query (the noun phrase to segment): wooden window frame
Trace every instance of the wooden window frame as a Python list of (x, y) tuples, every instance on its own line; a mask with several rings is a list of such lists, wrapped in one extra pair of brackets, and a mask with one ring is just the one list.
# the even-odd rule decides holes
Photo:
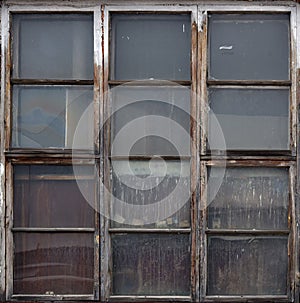
[[(0, 120), (4, 121), (0, 129), (0, 161), (4, 164), (0, 166), (0, 208), (1, 212), (0, 225), (2, 233), (0, 240), (0, 293), (1, 300), (54, 300), (149, 301), (226, 302), (244, 302), (248, 301), (269, 302), (299, 302), (299, 274), (298, 270), (299, 230), (299, 197), (300, 183), (297, 175), (300, 165), (297, 155), (300, 151), (300, 146), (296, 144), (299, 133), (297, 112), (298, 108), (297, 90), (299, 95), (300, 72), (296, 75), (300, 60), (300, 16), (299, 11), (300, 7), (290, 1), (283, 3), (276, 2), (271, 5), (260, 5), (243, 1), (201, 1), (188, 5), (179, 5), (178, 1), (168, 5), (159, 4), (147, 5), (124, 5), (122, 1), (113, 5), (104, 5), (95, 0), (87, 1), (83, 4), (76, 1), (65, 4), (58, 0), (43, 5), (41, 2), (27, 4), (25, 0), (15, 0), (11, 5), (3, 4), (1, 8), (1, 55), (1, 93)], [(12, 258), (13, 250), (12, 231), (13, 177), (12, 166), (19, 164), (69, 165), (73, 163), (96, 165), (99, 171), (99, 184), (98, 193), (101, 201), (100, 212), (105, 214), (109, 208), (109, 199), (104, 194), (104, 186), (109, 186), (110, 178), (109, 137), (106, 129), (100, 128), (107, 117), (109, 85), (121, 85), (123, 81), (109, 81), (109, 13), (114, 12), (126, 13), (135, 11), (142, 12), (160, 12), (171, 13), (190, 12), (192, 16), (192, 81), (188, 83), (182, 82), (178, 85), (191, 85), (193, 93), (191, 100), (191, 112), (197, 119), (191, 123), (191, 188), (197, 188), (192, 194), (191, 215), (191, 243), (192, 247), (191, 262), (191, 297), (153, 296), (110, 296), (111, 277), (110, 273), (111, 249), (109, 231), (109, 220), (103, 217), (98, 218), (99, 226), (95, 233), (95, 247), (98, 276), (93, 297), (61, 296), (13, 296), (12, 291)], [(10, 148), (11, 127), (11, 70), (12, 66), (10, 44), (10, 18), (13, 13), (52, 13), (81, 13), (85, 12), (94, 14), (94, 97), (95, 129), (94, 142), (95, 150), (91, 152), (81, 151), (72, 155), (71, 150), (27, 150)], [(223, 85), (222, 81), (215, 83), (207, 80), (207, 53), (208, 49), (207, 38), (207, 13), (220, 13), (290, 13), (291, 77), (290, 81), (263, 83), (243, 82), (244, 87), (259, 85), (283, 87), (290, 87), (291, 92), (290, 111), (290, 150), (278, 153), (232, 152), (225, 154), (207, 152), (207, 85)], [(205, 201), (203, 194), (206, 184), (206, 166), (221, 165), (225, 162), (229, 166), (252, 166), (290, 167), (290, 189), (292, 205), (294, 205), (290, 238), (290, 281), (291, 289), (287, 297), (270, 296), (223, 296), (211, 297), (205, 295), (206, 273), (203, 267), (206, 263), (206, 245), (205, 214), (201, 206)], [(225, 82), (229, 85), (242, 84), (235, 82)]]
[[(2, 20), (2, 35), (3, 39), (2, 50), (3, 59), (2, 68), (6, 73), (2, 74), (1, 91), (2, 97), (5, 101), (5, 105), (1, 107), (1, 114), (5, 119), (7, 127), (4, 132), (1, 128), (1, 144), (5, 147), (1, 151), (1, 158), (5, 161), (6, 187), (6, 213), (5, 217), (6, 233), (5, 245), (6, 251), (5, 257), (6, 271), (2, 273), (6, 288), (5, 299), (8, 300), (74, 300), (99, 300), (99, 277), (100, 267), (99, 263), (100, 255), (99, 230), (100, 218), (99, 213), (95, 212), (95, 228), (13, 228), (13, 165), (64, 165), (68, 166), (75, 165), (93, 165), (100, 173), (100, 163), (99, 159), (100, 149), (99, 135), (100, 95), (102, 85), (101, 80), (101, 57), (102, 59), (101, 35), (101, 7), (91, 0), (84, 8), (80, 3), (72, 5), (62, 5), (58, 2), (46, 5), (19, 5), (3, 6), (2, 11), (4, 17)], [(11, 22), (13, 14), (20, 14), (47, 14), (51, 13), (56, 14), (89, 14), (93, 16), (93, 34), (94, 38), (93, 49), (93, 63), (94, 71), (93, 80), (83, 81), (66, 80), (11, 79), (12, 54), (11, 45)], [(73, 150), (62, 148), (45, 148), (41, 149), (27, 148), (10, 148), (10, 142), (12, 125), (11, 116), (11, 103), (12, 105), (11, 93), (13, 84), (60, 85), (81, 85), (93, 85), (93, 96), (94, 119), (93, 123), (94, 135), (93, 141), (94, 150)], [(94, 273), (93, 294), (83, 295), (70, 294), (66, 295), (58, 294), (47, 294), (43, 295), (37, 294), (13, 294), (13, 253), (14, 255), (13, 233), (18, 231), (29, 232), (39, 232), (56, 233), (61, 232), (76, 233), (80, 232), (93, 233), (94, 242)], [(97, 194), (97, 199), (96, 203), (99, 204), (99, 194)], [(98, 184), (97, 180), (96, 190), (99, 191)]]
[[(183, 81), (169, 80), (178, 85), (186, 86), (191, 88), (191, 116), (195, 118), (196, 110), (196, 67), (197, 45), (197, 7), (194, 5), (171, 6), (151, 5), (134, 6), (130, 5), (112, 6), (109, 5), (104, 7), (104, 89), (105, 95), (104, 104), (105, 102), (104, 120), (107, 120), (110, 114), (109, 92), (111, 87), (124, 84), (131, 81), (129, 80), (119, 81), (110, 79), (110, 14), (117, 13), (125, 14), (136, 13), (134, 12), (158, 14), (162, 13), (173, 14), (185, 13), (190, 14), (191, 22), (191, 81)], [(191, 197), (191, 227), (186, 229), (175, 228), (169, 229), (130, 228), (126, 229), (113, 228), (109, 228), (109, 220), (104, 218), (103, 221), (106, 221), (103, 238), (110, 239), (110, 234), (117, 233), (121, 231), (129, 233), (170, 233), (190, 233), (191, 237), (191, 287), (190, 296), (138, 295), (110, 295), (110, 289), (105, 285), (110, 285), (112, 280), (111, 255), (111, 247), (106, 244), (102, 249), (104, 261), (101, 265), (101, 269), (102, 281), (105, 281), (101, 289), (102, 293), (101, 299), (114, 301), (118, 300), (157, 301), (166, 301), (170, 300), (192, 302), (196, 295), (198, 268), (193, 260), (198, 259), (196, 244), (196, 228), (194, 219), (196, 215), (196, 202), (194, 193)], [(110, 161), (116, 159), (121, 160), (123, 157), (115, 157), (110, 154), (110, 128), (109, 124), (105, 130), (106, 141), (103, 139), (104, 145), (104, 181), (107, 188), (111, 187), (110, 170), (111, 165)], [(195, 121), (191, 121), (191, 157), (187, 157), (191, 162), (191, 167), (195, 166), (195, 159), (197, 156), (195, 131), (196, 131)], [(107, 212), (110, 208), (110, 197), (104, 197), (104, 206)], [(193, 168), (191, 170), (191, 187), (196, 182)], [(150, 156), (138, 156), (133, 159), (142, 160), (147, 160)], [(179, 157), (167, 157), (164, 159), (183, 160)], [(143, 80), (138, 83), (133, 82), (133, 86), (143, 85)], [(148, 81), (145, 86), (150, 86)]]
[[(295, 41), (296, 33), (296, 12), (297, 10), (295, 5), (285, 6), (273, 6), (267, 5), (263, 6), (251, 5), (244, 5), (243, 7), (229, 3), (226, 5), (222, 3), (213, 5), (205, 4), (199, 9), (198, 16), (198, 22), (200, 29), (199, 36), (199, 50), (198, 57), (201, 58), (198, 74), (198, 92), (200, 95), (200, 106), (202, 110), (199, 114), (201, 123), (200, 173), (201, 179), (200, 202), (201, 206), (200, 215), (200, 233), (202, 252), (201, 250), (200, 275), (200, 302), (238, 302), (257, 301), (261, 302), (272, 301), (280, 302), (278, 301), (292, 302), (298, 299), (299, 295), (295, 294), (296, 284), (296, 268), (298, 268), (298, 250), (296, 220), (296, 200), (295, 196), (297, 155), (297, 110), (297, 100), (296, 96), (297, 86), (296, 72), (297, 46)], [(289, 282), (289, 287), (287, 296), (248, 296), (244, 295), (236, 296), (228, 296), (224, 295), (212, 296), (206, 295), (207, 275), (207, 237), (206, 218), (207, 212), (205, 208), (206, 199), (205, 194), (205, 189), (207, 185), (207, 166), (260, 167), (289, 167), (290, 185), (290, 199), (292, 207), (292, 211), (291, 226), (289, 238), (289, 270), (288, 274)], [(217, 80), (213, 81), (208, 79), (209, 50), (208, 39), (208, 14), (245, 14), (249, 13), (262, 14), (275, 14), (286, 13), (290, 14), (290, 81), (249, 81), (245, 80), (233, 81), (229, 81)], [(253, 88), (290, 88), (289, 115), (290, 119), (289, 134), (290, 149), (285, 151), (270, 151), (240, 150), (232, 151), (208, 150), (207, 146), (208, 140), (208, 87), (225, 87)]]

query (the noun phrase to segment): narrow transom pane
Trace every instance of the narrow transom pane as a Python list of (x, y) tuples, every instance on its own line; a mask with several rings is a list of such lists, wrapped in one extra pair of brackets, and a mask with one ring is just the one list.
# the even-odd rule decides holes
[(16, 85), (13, 89), (13, 122), (12, 147), (29, 148), (44, 148), (93, 149), (93, 119), (94, 115), (93, 102), (93, 86), (30, 86)]
[(150, 78), (174, 80), (190, 80), (190, 62), (191, 26), (190, 15), (186, 14), (147, 14), (143, 13), (129, 14), (118, 14), (116, 13), (111, 15), (111, 26), (112, 30), (111, 37), (111, 62), (110, 66), (111, 72), (110, 79), (119, 80), (148, 79)]
[(289, 126), (290, 121), (289, 116), (289, 103), (290, 93), (288, 89), (259, 89), (211, 88), (209, 91), (209, 104), (210, 108), (209, 115), (209, 149), (214, 150), (289, 150), (290, 137)]
[(20, 294), (45, 295), (82, 294), (93, 294), (94, 286), (94, 238), (93, 233), (16, 233), (14, 236), (14, 257), (13, 294)]
[(14, 168), (14, 227), (60, 228), (64, 228), (71, 227), (75, 228), (94, 227), (95, 207), (95, 172), (93, 166), (74, 166), (74, 171), (72, 166), (52, 165), (16, 165)]
[(289, 73), (289, 55), (290, 51), (289, 16), (288, 14), (213, 14), (209, 16), (209, 78), (221, 80), (287, 80), (290, 78)]
[(112, 261), (113, 270), (112, 291), (114, 295), (186, 295), (190, 295), (190, 252), (189, 235), (185, 234), (158, 234), (116, 234), (112, 236), (112, 248), (113, 252)]
[(289, 183), (288, 168), (256, 167), (227, 167), (224, 172), (223, 168), (212, 167), (209, 171), (208, 188), (208, 227), (211, 229), (245, 229), (250, 230), (254, 229), (263, 230), (288, 230)]
[(288, 275), (288, 237), (280, 236), (259, 237), (251, 236), (232, 237), (230, 236), (210, 236), (208, 239), (208, 265), (207, 294), (212, 295), (255, 296), (253, 295), (287, 295)]
[(128, 228), (135, 227), (168, 228), (190, 228), (190, 165), (189, 161), (165, 161), (158, 158), (154, 158), (149, 161), (112, 161), (112, 192), (113, 196), (111, 209), (112, 211), (112, 227), (122, 227), (127, 226)]
[(90, 14), (13, 14), (13, 60), (14, 66), (13, 73), (13, 77), (17, 78), (38, 79), (93, 79), (93, 16)]

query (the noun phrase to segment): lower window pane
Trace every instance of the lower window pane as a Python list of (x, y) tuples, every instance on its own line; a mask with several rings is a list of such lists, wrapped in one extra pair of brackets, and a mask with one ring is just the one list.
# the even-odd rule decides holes
[(190, 295), (190, 253), (189, 234), (117, 234), (112, 236), (113, 258), (113, 295)]
[[(227, 167), (225, 172), (223, 168), (211, 167), (209, 171), (208, 194), (208, 228), (213, 229), (243, 229), (288, 230), (288, 225), (289, 186), (289, 168), (285, 167)], [(218, 186), (222, 180), (220, 188)]]
[(14, 165), (14, 227), (23, 227), (56, 228), (61, 227), (65, 228), (70, 227), (77, 228), (94, 227), (95, 207), (95, 203), (94, 199), (95, 193), (95, 170), (94, 166), (47, 165)]
[(288, 237), (244, 237), (222, 236), (212, 236), (208, 238), (208, 270), (207, 293), (209, 295), (287, 295), (288, 260)]
[(56, 233), (52, 234), (38, 233), (18, 233), (14, 235), (15, 246), (14, 261), (14, 294), (92, 294), (94, 283), (94, 253), (93, 234), (84, 234)]
[(166, 161), (159, 159), (153, 159), (150, 161), (112, 161), (112, 192), (113, 196), (111, 209), (112, 213), (112, 219), (111, 223), (112, 227), (141, 227), (145, 226), (149, 228), (190, 228), (190, 161)]

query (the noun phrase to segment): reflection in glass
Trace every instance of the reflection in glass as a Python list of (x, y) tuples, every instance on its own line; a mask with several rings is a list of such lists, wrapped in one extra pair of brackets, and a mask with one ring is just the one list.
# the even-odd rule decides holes
[(208, 239), (208, 278), (207, 291), (208, 295), (287, 295), (288, 266), (288, 237), (270, 237), (261, 237), (247, 236), (241, 237), (219, 236), (210, 236)]
[(209, 16), (209, 78), (221, 80), (289, 80), (289, 58), (290, 50), (289, 46), (290, 42), (289, 23), (289, 14), (214, 14)]
[(224, 149), (222, 142), (222, 134), (224, 137), (227, 150), (289, 150), (289, 89), (224, 89), (214, 88), (209, 90), (209, 103), (210, 107), (209, 124), (209, 142), (211, 150), (218, 149)]
[[(143, 226), (155, 228), (186, 228), (190, 227), (190, 165), (188, 161), (166, 161), (155, 159), (149, 161), (112, 161), (113, 174), (112, 177), (113, 203), (112, 207), (113, 217), (118, 221), (110, 223), (115, 227), (120, 227), (124, 226), (131, 227)], [(148, 206), (147, 210), (142, 206)], [(124, 203), (120, 204), (117, 199)], [(149, 222), (156, 222), (150, 225)]]
[[(92, 104), (93, 100), (93, 86), (29, 86), (15, 85), (13, 91), (13, 128), (12, 143), (13, 147), (32, 148), (49, 148), (54, 147), (91, 149), (93, 145), (93, 108)], [(86, 120), (85, 123), (81, 122), (77, 130), (81, 117)], [(74, 136), (76, 136), (76, 143), (73, 145)]]
[(190, 16), (186, 14), (113, 14), (111, 19), (112, 27), (111, 48), (112, 52), (111, 73), (111, 79), (118, 80), (126, 80), (147, 79), (152, 78), (156, 79), (179, 80), (190, 80), (190, 62), (191, 26)]
[(117, 234), (112, 236), (113, 266), (113, 295), (190, 295), (190, 252), (189, 235), (185, 234), (174, 234), (170, 235), (164, 234)]
[(190, 155), (190, 90), (186, 88), (177, 86), (161, 87), (154, 86), (150, 87), (141, 87), (119, 86), (111, 89), (112, 105), (112, 134), (113, 138), (112, 145), (112, 154), (118, 155)]
[(15, 250), (14, 253), (14, 281), (13, 288), (14, 294), (93, 294), (94, 278), (94, 247), (93, 234), (75, 233), (56, 233), (52, 234), (44, 233), (18, 233), (14, 235)]
[(94, 227), (94, 201), (95, 191), (94, 166), (84, 166), (79, 168), (82, 175), (77, 174), (75, 179), (72, 166), (44, 165), (14, 165), (14, 227), (77, 227)]
[[(266, 167), (262, 168), (254, 167), (227, 167), (223, 182), (215, 197), (209, 197), (209, 201), (213, 198), (212, 202), (208, 204), (208, 228), (213, 229), (257, 229), (274, 230), (278, 229), (287, 230), (288, 226), (289, 184), (288, 168), (278, 168)], [(209, 195), (215, 193), (215, 184), (219, 175), (220, 168), (214, 167), (209, 170), (209, 186), (208, 191)]]
[(13, 46), (14, 52), (13, 61), (14, 65), (13, 74), (13, 78), (38, 79), (70, 79), (93, 80), (93, 16), (89, 14), (13, 14)]

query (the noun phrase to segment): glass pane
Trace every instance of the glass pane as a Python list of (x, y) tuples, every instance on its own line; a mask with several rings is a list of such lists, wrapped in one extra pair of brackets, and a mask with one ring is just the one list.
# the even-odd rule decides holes
[(112, 161), (113, 174), (112, 185), (113, 202), (112, 209), (112, 225), (115, 227), (121, 227), (127, 224), (132, 225), (126, 227), (142, 227), (142, 226), (154, 228), (183, 228), (190, 227), (190, 163), (187, 161), (183, 162), (177, 161), (166, 161), (155, 159), (149, 161)]
[(26, 86), (16, 85), (13, 90), (13, 127), (12, 146), (26, 148), (70, 148), (93, 149), (93, 87), (91, 86)]
[(112, 236), (113, 261), (113, 294), (118, 295), (190, 295), (190, 252), (189, 235), (183, 234), (126, 234), (118, 234)]
[(289, 55), (290, 51), (289, 44), (290, 37), (289, 32), (289, 14), (214, 14), (209, 16), (209, 54), (210, 58), (209, 63), (209, 76), (211, 79), (230, 80), (289, 80)]
[(93, 234), (54, 233), (55, 234), (39, 233), (18, 233), (14, 235), (15, 244), (14, 263), (14, 281), (13, 290), (14, 294), (93, 294), (94, 284), (94, 247)]
[(38, 79), (93, 79), (93, 16), (88, 14), (13, 14), (13, 44), (14, 56), (13, 60), (14, 66), (14, 72), (13, 77), (17, 78)]
[[(214, 167), (210, 169), (209, 183), (208, 194), (209, 192), (208, 219), (208, 227), (212, 229), (267, 229), (271, 230), (275, 229), (288, 229), (289, 184), (288, 168), (274, 168), (266, 167), (262, 168), (236, 167), (226, 168), (226, 172), (223, 178), (223, 182), (219, 190), (216, 186), (222, 173), (222, 169)], [(217, 194), (215, 195), (217, 189)]]
[(16, 165), (14, 167), (14, 227), (94, 227), (95, 183), (93, 166), (84, 166), (77, 169), (76, 173), (80, 170), (81, 174), (74, 175), (72, 166)]
[(147, 79), (152, 78), (157, 79), (180, 80), (190, 80), (190, 67), (191, 21), (189, 15), (154, 14), (113, 14), (111, 19), (112, 25), (112, 46), (111, 78), (119, 80)]
[(190, 90), (183, 87), (132, 87), (120, 86), (111, 89), (112, 103), (113, 112), (112, 115), (112, 126), (113, 132), (112, 153), (116, 155), (190, 155)]
[(287, 295), (288, 266), (288, 237), (229, 237), (213, 236), (208, 238), (208, 267), (207, 290), (208, 295)]
[(209, 118), (209, 139), (210, 149), (224, 149), (223, 136), (225, 140), (225, 145), (227, 150), (289, 150), (289, 90), (283, 89), (209, 89), (209, 96), (210, 111)]

